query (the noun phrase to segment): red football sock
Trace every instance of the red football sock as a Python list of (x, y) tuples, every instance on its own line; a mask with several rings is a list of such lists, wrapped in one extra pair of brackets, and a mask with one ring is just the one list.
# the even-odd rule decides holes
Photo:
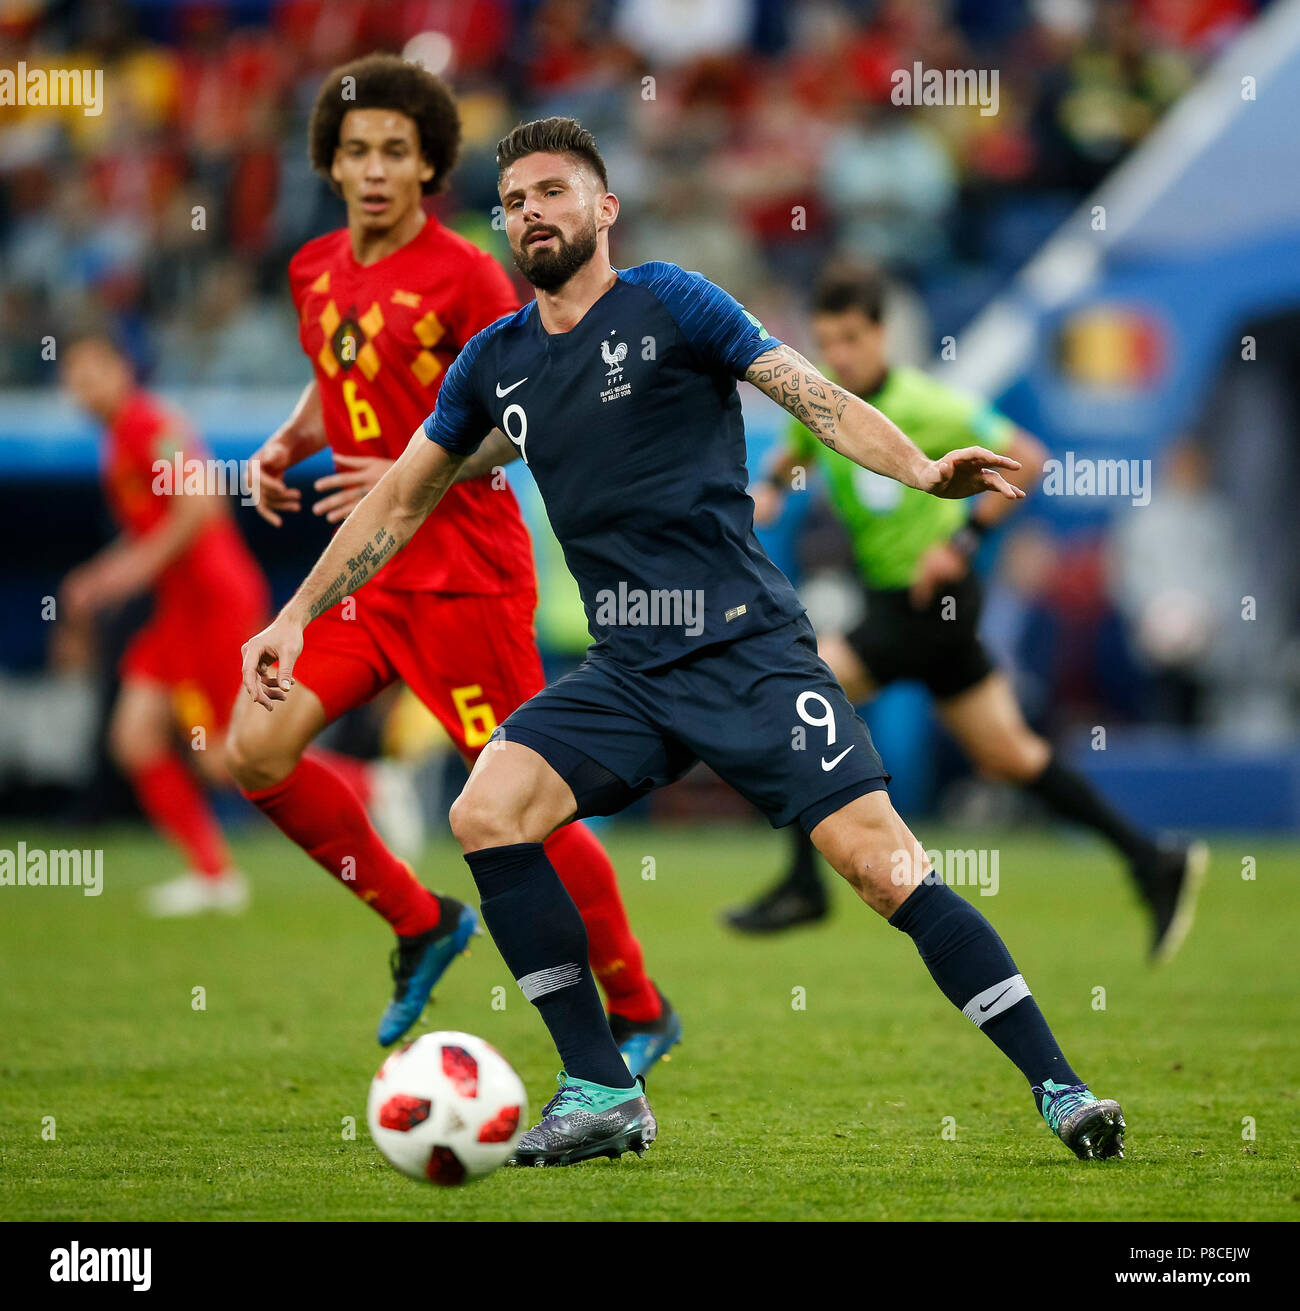
[(223, 836), (200, 784), (181, 759), (168, 753), (145, 766), (130, 772), (130, 778), (138, 803), (152, 824), (182, 850), (192, 870), (207, 877), (216, 877), (229, 867), (229, 857)]
[(658, 994), (645, 971), (641, 948), (630, 928), (612, 865), (601, 843), (585, 825), (577, 821), (553, 833), (543, 848), (577, 907), (586, 926), (591, 970), (605, 991), (610, 1011), (635, 1022), (658, 1019), (662, 1009)]
[(420, 883), (409, 866), (392, 854), (376, 833), (358, 796), (341, 775), (313, 755), (307, 755), (285, 780), (267, 789), (244, 793), (277, 827), (343, 884), (384, 918), (402, 936), (425, 932), (438, 924), (441, 910), (436, 896)]
[(306, 753), (307, 758), (314, 759), (325, 765), (342, 778), (356, 793), (364, 806), (369, 807), (373, 796), (373, 782), (370, 763), (353, 756), (314, 745)]

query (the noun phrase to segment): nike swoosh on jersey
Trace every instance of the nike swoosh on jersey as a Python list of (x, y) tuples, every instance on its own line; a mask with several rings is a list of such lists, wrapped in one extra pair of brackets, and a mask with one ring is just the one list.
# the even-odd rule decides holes
[(496, 397), (501, 398), (507, 395), (527, 380), (526, 376), (510, 386), (503, 389), (499, 381), (496, 385)]
[(822, 769), (827, 772), (833, 770), (844, 757), (854, 749), (855, 744), (847, 748), (832, 760), (828, 762), (823, 758), (821, 762)]
[(982, 1004), (978, 1007), (981, 1013), (985, 1013), (991, 1009), (996, 1003), (1012, 989), (1009, 987), (1000, 992), (991, 1002), (986, 1005)]

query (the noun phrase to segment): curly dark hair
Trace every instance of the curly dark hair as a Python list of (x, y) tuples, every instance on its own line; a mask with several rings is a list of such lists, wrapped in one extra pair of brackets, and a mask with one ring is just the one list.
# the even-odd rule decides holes
[(403, 114), (415, 122), (422, 156), (435, 172), (432, 178), (421, 186), (426, 195), (443, 188), (458, 156), (461, 136), (460, 115), (450, 90), (442, 80), (419, 66), (391, 54), (370, 54), (333, 69), (322, 84), (309, 120), (309, 155), (312, 166), (338, 192), (330, 173), (344, 116), (351, 109), (389, 109)]
[(578, 158), (591, 167), (600, 181), (602, 189), (608, 190), (606, 167), (597, 147), (593, 134), (572, 118), (553, 117), (520, 124), (497, 144), (498, 177), (511, 164), (528, 155), (535, 153), (565, 154)]

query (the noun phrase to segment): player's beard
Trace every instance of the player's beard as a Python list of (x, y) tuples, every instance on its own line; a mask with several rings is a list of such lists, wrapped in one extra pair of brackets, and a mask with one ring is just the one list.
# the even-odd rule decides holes
[(557, 229), (552, 229), (557, 249), (544, 248), (532, 254), (526, 244), (514, 253), (515, 262), (525, 279), (537, 289), (549, 292), (557, 291), (584, 265), (594, 256), (597, 248), (597, 227), (593, 217), (587, 227), (570, 241)]

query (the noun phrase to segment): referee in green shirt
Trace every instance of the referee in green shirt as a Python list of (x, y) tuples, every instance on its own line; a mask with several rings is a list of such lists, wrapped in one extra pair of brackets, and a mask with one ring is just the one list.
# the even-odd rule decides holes
[[(1170, 958), (1189, 930), (1208, 855), (1203, 842), (1186, 847), (1161, 846), (1122, 817), (1025, 722), (1007, 677), (994, 667), (978, 636), (980, 589), (970, 563), (982, 537), (1017, 504), (994, 496), (942, 501), (861, 468), (828, 452), (811, 432), (794, 422), (786, 444), (762, 481), (753, 487), (758, 524), (773, 520), (798, 471), (820, 462), (832, 507), (850, 534), (865, 603), (865, 618), (852, 632), (819, 637), (819, 651), (854, 703), (862, 703), (895, 679), (918, 679), (932, 692), (942, 722), (981, 775), (1015, 782), (1040, 798), (1055, 814), (1096, 830), (1120, 852), (1153, 919), (1152, 957)], [(1041, 474), (1045, 449), (986, 402), (960, 393), (917, 370), (889, 365), (882, 316), (884, 283), (874, 270), (842, 267), (823, 276), (814, 293), (813, 332), (827, 374), (888, 416), (929, 456), (977, 444), (1015, 458), (1022, 468), (1007, 478), (1028, 490)], [(829, 903), (810, 838), (793, 825), (791, 866), (778, 884), (750, 905), (727, 913), (729, 923), (747, 933), (773, 932), (826, 917)]]

